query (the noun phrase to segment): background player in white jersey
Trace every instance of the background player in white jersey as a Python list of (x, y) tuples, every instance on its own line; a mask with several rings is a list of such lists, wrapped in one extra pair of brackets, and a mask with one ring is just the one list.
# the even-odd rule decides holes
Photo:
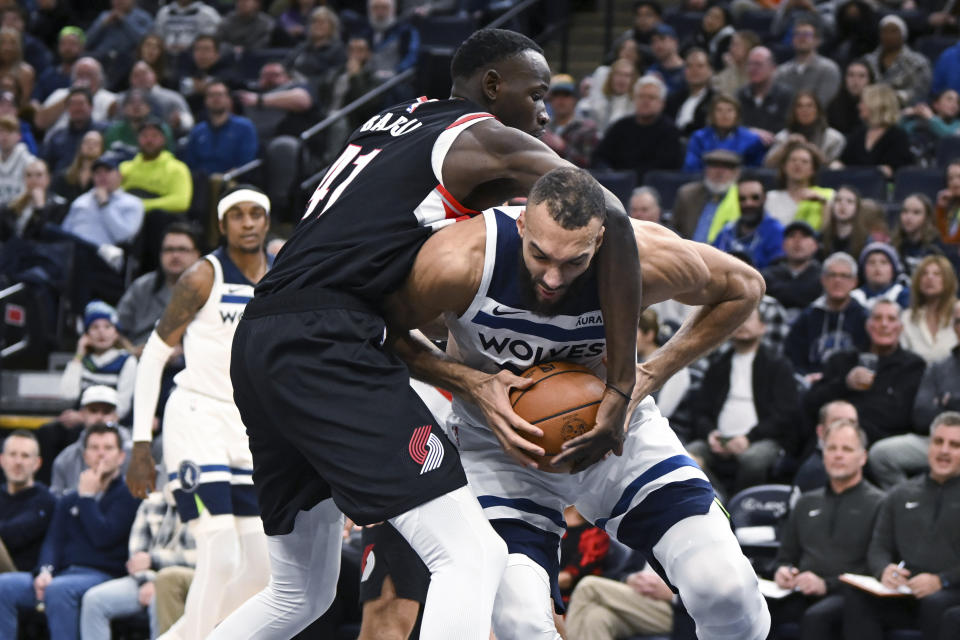
[(179, 511), (197, 541), (196, 571), (183, 616), (162, 638), (204, 639), (219, 621), (266, 584), (269, 577), (268, 555), (252, 482), (252, 460), (245, 429), (234, 401), (229, 370), (234, 332), (257, 283), (269, 268), (263, 244), (269, 227), (270, 200), (260, 189), (244, 185), (225, 194), (218, 204), (219, 227), (227, 243), (191, 266), (178, 280), (166, 310), (144, 348), (138, 371), (135, 393), (133, 458), (126, 479), (133, 495), (143, 497), (156, 486), (154, 464), (150, 451), (151, 428), (159, 391), (162, 370), (172, 350), (182, 339), (186, 368), (174, 379), (177, 385), (166, 404), (163, 429), (163, 458)]
[[(703, 639), (760, 640), (769, 632), (770, 618), (753, 570), (742, 552), (704, 474), (687, 454), (648, 394), (683, 366), (718, 345), (756, 306), (765, 289), (759, 273), (707, 245), (686, 241), (657, 224), (632, 221), (642, 266), (642, 305), (647, 306), (670, 297), (691, 305), (702, 305), (667, 344), (638, 368), (638, 387), (632, 399), (623, 457), (610, 457), (579, 473), (553, 476), (515, 463), (504, 453), (477, 408), (455, 395), (451, 428), (471, 487), (493, 526), (507, 542), (510, 555), (494, 608), (494, 630), (499, 640), (558, 637), (551, 613), (551, 591), (556, 596), (557, 549), (563, 530), (562, 509), (572, 503), (587, 518), (645, 556), (679, 591)], [(454, 354), (467, 365), (488, 372), (504, 368), (522, 370), (539, 360), (561, 359), (581, 362), (601, 374), (604, 343), (592, 260), (604, 237), (602, 192), (596, 181), (581, 169), (553, 169), (534, 184), (526, 209), (515, 218), (497, 209), (439, 232), (426, 242), (388, 317), (412, 324), (445, 312)], [(424, 348), (406, 352), (413, 373), (441, 386), (452, 382), (437, 374), (436, 356)], [(556, 465), (569, 457), (565, 452), (552, 460)], [(402, 340), (397, 349), (413, 346)]]

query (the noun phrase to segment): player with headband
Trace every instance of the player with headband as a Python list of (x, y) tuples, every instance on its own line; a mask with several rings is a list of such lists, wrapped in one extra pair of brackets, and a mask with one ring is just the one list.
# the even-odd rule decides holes
[(252, 481), (252, 458), (244, 425), (234, 402), (230, 371), (231, 349), (234, 331), (257, 283), (270, 266), (263, 246), (270, 222), (270, 199), (256, 187), (242, 185), (224, 195), (218, 203), (219, 226), (226, 243), (189, 268), (178, 280), (167, 308), (144, 347), (137, 374), (134, 408), (134, 449), (126, 480), (133, 495), (143, 498), (155, 488), (155, 469), (149, 446), (163, 367), (181, 341), (187, 367), (174, 378), (177, 386), (168, 399), (164, 413), (163, 458), (180, 514), (197, 541), (196, 571), (183, 616), (162, 638), (205, 638), (219, 621), (266, 584), (269, 578), (269, 560)]

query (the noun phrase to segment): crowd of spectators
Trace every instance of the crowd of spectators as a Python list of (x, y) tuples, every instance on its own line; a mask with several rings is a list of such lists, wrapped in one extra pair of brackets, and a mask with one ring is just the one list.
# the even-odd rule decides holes
[[(768, 578), (798, 593), (773, 607), (775, 624), (797, 622), (803, 638), (866, 637), (855, 616), (869, 615), (880, 624), (950, 629), (960, 606), (955, 513), (904, 507), (956, 491), (960, 466), (960, 406), (960, 304), (957, 294), (960, 236), (960, 164), (936, 152), (960, 134), (960, 43), (928, 57), (919, 39), (958, 33), (957, 11), (918, 1), (816, 3), (808, 0), (683, 2), (684, 15), (703, 13), (697, 29), (682, 31), (657, 0), (637, 0), (635, 21), (593, 73), (581, 79), (557, 73), (546, 97), (552, 118), (542, 140), (570, 162), (597, 172), (629, 172), (638, 186), (629, 199), (630, 214), (734, 254), (763, 272), (768, 295), (725, 345), (678, 374), (657, 398), (676, 431), (725, 498), (764, 482), (790, 483), (805, 493), (783, 526), (783, 548)], [(45, 603), (56, 637), (102, 637), (110, 619), (146, 612), (156, 634), (172, 624), (191, 578), (192, 544), (161, 492), (137, 507), (122, 482), (136, 359), (181, 273), (202, 255), (209, 219), (197, 200), (216, 192), (219, 177), (257, 157), (279, 135), (297, 135), (328, 114), (416, 63), (420, 44), (416, 18), (458, 3), (373, 1), (363, 2), (175, 0), (164, 4), (116, 0), (79, 4), (56, 0), (0, 10), (0, 281), (26, 282), (52, 317), (66, 300), (79, 320), (75, 353), (64, 372), (59, 394), (75, 405), (35, 432), (17, 432), (5, 439), (0, 461), (6, 481), (0, 496), (0, 628), (9, 631), (23, 612)], [(566, 564), (572, 638), (614, 638), (630, 632), (666, 633), (683, 612), (654, 568), (642, 564), (601, 579), (606, 555)], [(877, 614), (875, 602), (846, 593), (836, 577), (845, 571), (872, 574), (888, 586), (910, 586), (920, 604)], [(665, 304), (644, 313), (638, 333), (638, 357), (648, 357), (691, 312), (681, 304)], [(882, 197), (824, 177), (843, 168), (876, 168), (883, 174)], [(370, 116), (368, 107), (335, 124), (313, 151), (320, 159), (335, 153), (351, 129)], [(941, 173), (944, 184), (892, 196), (897, 178), (916, 164)], [(850, 499), (866, 509), (840, 537), (824, 523)], [(761, 10), (772, 20), (769, 32), (743, 30), (743, 17)], [(184, 362), (176, 350), (164, 373), (166, 393)], [(685, 177), (683, 186), (657, 189), (663, 172)], [(898, 538), (898, 517), (923, 536)], [(399, 84), (388, 99), (412, 97), (412, 86)], [(594, 531), (566, 543), (582, 552)]]

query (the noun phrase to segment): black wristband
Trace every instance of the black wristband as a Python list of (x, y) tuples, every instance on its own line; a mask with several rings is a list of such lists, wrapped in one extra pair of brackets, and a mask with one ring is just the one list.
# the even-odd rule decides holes
[(610, 383), (605, 384), (606, 387), (622, 397), (629, 403), (631, 399), (631, 397)]

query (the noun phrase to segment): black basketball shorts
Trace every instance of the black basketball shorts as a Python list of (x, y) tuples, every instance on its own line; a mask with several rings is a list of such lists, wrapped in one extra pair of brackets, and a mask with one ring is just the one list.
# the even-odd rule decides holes
[(341, 293), (317, 290), (255, 298), (247, 306), (234, 338), (231, 367), (234, 396), (248, 434), (253, 461), (253, 478), (266, 534), (275, 535), (291, 532), (296, 514), (331, 496), (340, 510), (359, 525), (383, 521), (467, 484), (457, 452), (409, 382), (409, 370), (399, 358), (383, 347), (385, 321), (360, 300)]

